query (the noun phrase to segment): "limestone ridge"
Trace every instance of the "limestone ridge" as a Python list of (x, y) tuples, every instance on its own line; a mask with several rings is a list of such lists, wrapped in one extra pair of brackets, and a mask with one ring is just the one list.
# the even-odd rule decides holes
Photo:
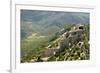
[(85, 26), (81, 24), (79, 24), (75, 25), (74, 27), (72, 27), (70, 31), (68, 31), (64, 29), (61, 30), (59, 34), (59, 37), (49, 45), (47, 46), (45, 51), (44, 51), (42, 56), (45, 57), (49, 57), (56, 54), (61, 52), (65, 50), (65, 48), (71, 48), (76, 47), (81, 48), (84, 43), (83, 40), (84, 42), (84, 38)]

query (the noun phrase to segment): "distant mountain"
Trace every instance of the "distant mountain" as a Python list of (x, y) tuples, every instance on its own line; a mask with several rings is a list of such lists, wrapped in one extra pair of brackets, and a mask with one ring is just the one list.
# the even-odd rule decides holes
[(63, 28), (64, 28), (65, 25), (74, 24), (79, 24), (77, 23), (85, 24), (89, 24), (89, 13), (75, 12), (69, 12), (53, 11), (48, 11), (32, 10), (21, 10), (21, 33), (22, 35), (20, 36), (24, 37), (29, 35), (33, 33), (31, 32), (36, 32), (36, 33), (38, 32), (43, 35), (52, 35), (52, 31), (54, 34), (57, 32)]
[(48, 24), (52, 25), (57, 24), (67, 24), (65, 23), (70, 24), (77, 24), (78, 23), (89, 24), (89, 13), (75, 12), (62, 12), (58, 11), (60, 12), (54, 11), (46, 11), (32, 10), (21, 10), (21, 20), (24, 21), (28, 21), (29, 23), (29, 21), (34, 23), (35, 24), (41, 24), (39, 25)]

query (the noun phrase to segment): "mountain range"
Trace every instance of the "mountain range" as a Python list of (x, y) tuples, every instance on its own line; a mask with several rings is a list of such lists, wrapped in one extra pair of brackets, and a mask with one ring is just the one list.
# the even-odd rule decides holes
[(89, 19), (90, 21), (89, 17), (89, 13), (81, 12), (68, 12), (54, 11), (47, 11), (41, 10), (43, 11), (39, 10), (21, 10), (21, 28), (22, 36), (26, 35), (26, 34), (30, 35), (29, 33), (33, 32), (37, 32), (35, 33), (39, 32), (43, 34), (51, 34), (52, 32), (56, 33), (54, 32), (61, 30), (63, 28), (64, 28), (65, 25), (70, 24), (70, 25), (73, 24), (79, 24), (77, 23), (85, 24), (89, 24)]
[(40, 25), (45, 24), (52, 24), (50, 25), (59, 24), (67, 24), (65, 23), (70, 24), (79, 24), (77, 23), (89, 24), (89, 13), (81, 12), (68, 12), (54, 11), (46, 11), (32, 10), (21, 10), (21, 20), (24, 21), (33, 22), (35, 24), (42, 24)]

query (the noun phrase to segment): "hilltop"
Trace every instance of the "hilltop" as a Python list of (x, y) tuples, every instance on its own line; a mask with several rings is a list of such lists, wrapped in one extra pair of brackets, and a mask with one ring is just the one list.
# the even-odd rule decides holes
[(78, 24), (78, 25), (71, 27), (72, 28), (68, 31), (67, 29), (64, 29), (59, 32), (58, 38), (57, 38), (50, 43), (52, 44), (50, 44), (47, 46), (46, 46), (44, 50), (41, 54), (41, 55), (36, 58), (31, 60), (30, 62), (41, 62), (45, 61), (43, 62), (50, 61), (65, 61), (69, 60), (67, 61), (76, 60), (89, 60), (90, 56), (89, 58), (90, 51), (89, 53), (89, 42), (88, 44), (89, 40), (89, 36), (87, 36), (87, 31), (88, 29), (86, 25), (84, 25)]

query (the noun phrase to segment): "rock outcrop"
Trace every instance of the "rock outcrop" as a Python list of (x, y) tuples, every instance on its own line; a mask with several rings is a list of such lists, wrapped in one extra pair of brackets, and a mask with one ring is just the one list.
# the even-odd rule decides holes
[(84, 25), (79, 24), (77, 25), (70, 29), (72, 30), (68, 31), (67, 31), (63, 29), (60, 34), (59, 39), (58, 37), (55, 41), (51, 42), (53, 43), (47, 46), (45, 51), (43, 53), (43, 57), (47, 57), (57, 54), (55, 53), (59, 53), (63, 51), (64, 51), (65, 48), (69, 48), (73, 46), (74, 45), (76, 45), (80, 47), (80, 45), (81, 47), (83, 43), (79, 41), (82, 41), (83, 39), (84, 29), (85, 31)]

